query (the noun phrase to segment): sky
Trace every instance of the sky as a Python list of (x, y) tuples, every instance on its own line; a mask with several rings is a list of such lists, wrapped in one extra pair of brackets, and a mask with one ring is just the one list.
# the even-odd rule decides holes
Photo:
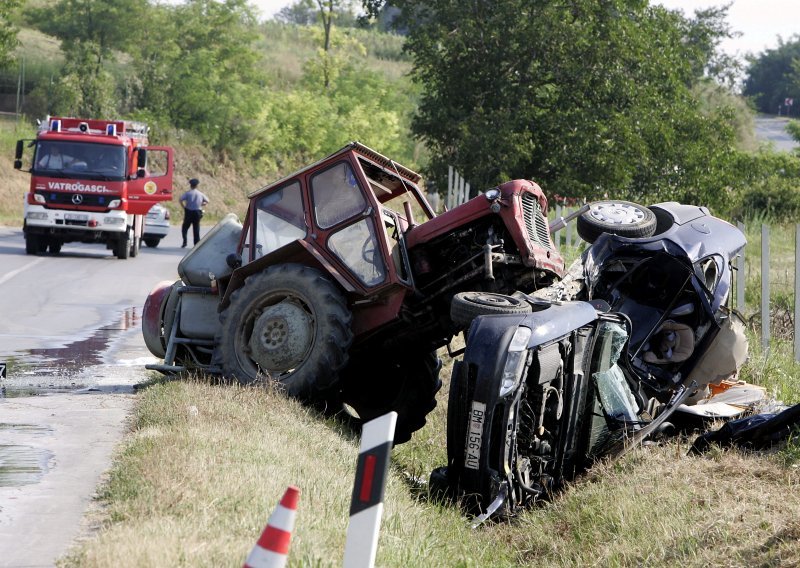
[[(742, 32), (741, 37), (723, 42), (721, 46), (724, 51), (731, 55), (743, 56), (748, 53), (756, 54), (778, 46), (778, 35), (785, 41), (800, 33), (800, 0), (734, 0), (728, 11), (727, 19), (733, 31)], [(695, 10), (727, 4), (730, 0), (709, 1), (705, 0), (654, 0), (652, 4), (660, 4), (670, 9), (680, 9), (689, 17), (693, 16)]]
[[(778, 44), (777, 35), (788, 41), (794, 34), (800, 34), (800, 0), (734, 0), (728, 12), (728, 20), (733, 30), (743, 33), (739, 39), (728, 40), (722, 44), (722, 49), (731, 55), (742, 56), (748, 53), (757, 54), (769, 48), (775, 48)], [(689, 17), (693, 16), (695, 10), (712, 6), (720, 6), (732, 0), (652, 0), (670, 9), (680, 9)], [(269, 19), (283, 7), (292, 4), (293, 0), (249, 0), (260, 10), (262, 19)]]

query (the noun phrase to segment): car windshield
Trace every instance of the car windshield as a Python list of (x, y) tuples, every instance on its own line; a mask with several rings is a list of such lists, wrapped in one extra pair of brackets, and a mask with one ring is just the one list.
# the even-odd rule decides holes
[(38, 174), (53, 177), (65, 177), (75, 179), (84, 179), (121, 180), (125, 179), (126, 165), (126, 158), (125, 147), (117, 145), (98, 144), (64, 141), (41, 141), (37, 146), (34, 158), (33, 172)]

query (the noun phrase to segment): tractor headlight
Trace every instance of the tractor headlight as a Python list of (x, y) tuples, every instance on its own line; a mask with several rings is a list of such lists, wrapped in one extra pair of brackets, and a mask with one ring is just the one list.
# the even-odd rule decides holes
[(532, 334), (532, 329), (525, 327), (518, 327), (515, 332), (510, 343), (503, 372), (499, 394), (500, 397), (504, 397), (515, 389), (519, 384), (525, 365), (527, 357), (528, 343)]

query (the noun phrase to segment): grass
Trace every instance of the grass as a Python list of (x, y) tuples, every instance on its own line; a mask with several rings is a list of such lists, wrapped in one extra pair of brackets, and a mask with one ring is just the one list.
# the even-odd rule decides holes
[[(599, 464), (551, 503), (532, 509), (510, 523), (488, 524), (474, 530), (455, 506), (431, 502), (421, 482), (434, 467), (445, 464), (445, 386), (428, 424), (407, 443), (393, 449), (376, 566), (621, 566), (796, 565), (800, 560), (800, 501), (797, 438), (780, 452), (761, 454), (716, 450), (703, 457), (686, 456), (691, 439), (680, 438), (634, 451), (615, 464)], [(288, 484), (298, 485), (302, 490), (290, 554), (290, 566), (330, 566), (341, 565), (358, 444), (357, 436), (341, 425), (267, 389), (214, 384), (198, 378), (176, 381), (156, 380), (142, 391), (132, 428), (101, 494), (103, 508), (96, 533), (80, 543), (59, 566), (240, 566), (263, 529), (267, 519)]]
[[(292, 545), (291, 566), (333, 566), (341, 564), (359, 440), (351, 432), (268, 389), (216, 385), (200, 380), (155, 382), (141, 396), (132, 431), (117, 460), (101, 498), (106, 504), (102, 528), (61, 563), (66, 566), (240, 566), (262, 531), (268, 517), (288, 485), (298, 485), (302, 491)], [(486, 565), (498, 561), (513, 563), (512, 551), (498, 552), (492, 545), (493, 537), (489, 533), (467, 539), (467, 521), (454, 509), (434, 504), (412, 490), (403, 472), (396, 464), (387, 485), (378, 566)]]

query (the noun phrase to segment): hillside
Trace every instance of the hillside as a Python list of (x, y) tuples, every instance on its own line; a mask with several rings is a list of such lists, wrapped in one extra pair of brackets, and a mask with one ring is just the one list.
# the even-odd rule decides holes
[[(303, 153), (291, 151), (292, 141), (286, 140), (279, 144), (284, 150), (281, 156), (262, 155), (255, 158), (244, 156), (244, 150), (215, 151), (201, 142), (198, 134), (140, 116), (131, 117), (120, 114), (115, 117), (145, 119), (151, 126), (151, 143), (175, 147), (174, 195), (178, 196), (190, 178), (200, 178), (204, 192), (212, 199), (207, 211), (210, 221), (229, 212), (244, 213), (248, 193), (332, 151), (330, 139), (317, 141), (317, 149), (309, 148)], [(7, 113), (0, 116), (0, 224), (22, 226), (22, 195), (28, 190), (29, 176), (13, 170), (14, 145), (17, 139), (34, 137), (34, 119), (45, 117), (40, 93), (35, 86), (49, 83), (60, 74), (64, 59), (58, 39), (20, 23), (18, 57), (19, 67), (0, 72), (0, 111)], [(258, 56), (253, 69), (265, 77), (261, 96), (267, 103), (280, 96), (285, 101), (309, 99), (304, 90), (305, 65), (317, 54), (320, 33), (313, 27), (264, 22), (257, 27), (253, 47)], [(405, 76), (410, 67), (402, 52), (402, 37), (355, 29), (336, 30), (345, 44), (354, 46), (348, 64), (383, 77), (395, 97), (407, 90), (409, 83)], [(114, 76), (130, 76), (134, 74), (129, 55), (116, 53), (108, 66)], [(263, 124), (265, 137), (285, 137), (297, 124)], [(29, 114), (20, 120), (15, 119), (12, 113), (19, 103)], [(27, 91), (20, 100), (16, 94), (18, 81), (23, 79)], [(246, 118), (252, 123), (247, 128), (263, 128), (257, 124), (262, 117), (253, 115)], [(335, 116), (330, 116), (328, 128), (336, 132)], [(391, 149), (378, 145), (376, 149), (398, 156)], [(167, 206), (176, 214), (179, 208), (174, 201)], [(336, 113), (335, 107), (327, 109), (304, 109)], [(294, 120), (294, 115), (283, 115), (283, 120)], [(335, 144), (339, 148), (348, 139)], [(404, 107), (410, 104), (406, 96)], [(279, 131), (269, 130), (276, 125)]]

